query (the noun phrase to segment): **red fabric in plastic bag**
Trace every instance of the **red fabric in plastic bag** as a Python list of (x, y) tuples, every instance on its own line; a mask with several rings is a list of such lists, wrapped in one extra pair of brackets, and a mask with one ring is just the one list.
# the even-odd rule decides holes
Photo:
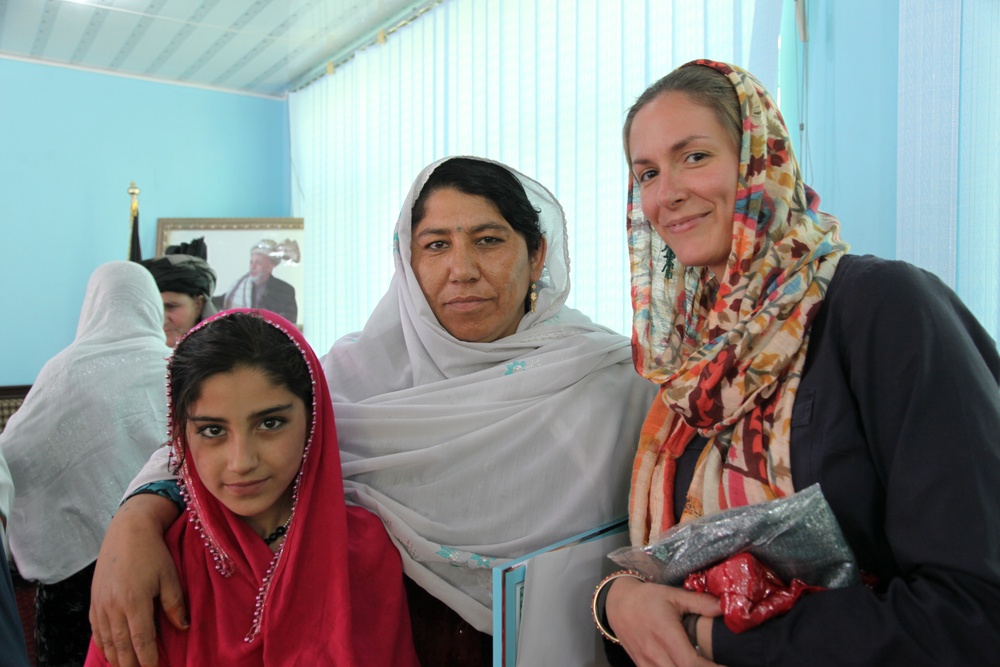
[(772, 570), (751, 554), (742, 552), (706, 570), (690, 574), (684, 582), (684, 588), (697, 592), (707, 592), (719, 598), (726, 626), (734, 633), (740, 633), (756, 626), (768, 619), (785, 613), (791, 608), (802, 594), (823, 590), (822, 586), (810, 586), (797, 579), (793, 579), (790, 585), (785, 585)]

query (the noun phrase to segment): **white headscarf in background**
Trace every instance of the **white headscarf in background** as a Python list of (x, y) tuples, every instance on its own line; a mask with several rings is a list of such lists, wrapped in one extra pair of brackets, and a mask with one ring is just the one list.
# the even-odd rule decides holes
[(395, 277), (362, 331), (339, 340), (322, 360), (337, 417), (347, 497), (379, 515), (402, 552), (405, 573), (480, 630), (491, 632), (491, 567), (626, 514), (631, 466), (639, 430), (656, 388), (634, 372), (629, 340), (564, 305), (570, 289), (566, 223), (561, 206), (543, 186), (511, 169), (540, 213), (540, 224), (548, 246), (535, 312), (524, 315), (515, 334), (492, 343), (462, 342), (441, 327), (425, 298), (410, 265), (411, 211), (417, 195), (438, 162), (423, 170), (405, 200), (395, 229)]
[(166, 359), (170, 352), (165, 343), (162, 299), (151, 273), (138, 263), (115, 261), (97, 267), (89, 281), (74, 342), (45, 364), (23, 403), (0, 434), (0, 447), (9, 465), (16, 492), (8, 524), (11, 549), (21, 576), (47, 584), (59, 582), (94, 562), (107, 527), (125, 488), (152, 452), (166, 440)]
[[(14, 490), (13, 484), (8, 465), (0, 449), (0, 512), (6, 521), (10, 514), (10, 510), (13, 504)], [(0, 528), (0, 535), (2, 535), (3, 546), (8, 561), (12, 560), (9, 547), (9, 543), (6, 529)]]

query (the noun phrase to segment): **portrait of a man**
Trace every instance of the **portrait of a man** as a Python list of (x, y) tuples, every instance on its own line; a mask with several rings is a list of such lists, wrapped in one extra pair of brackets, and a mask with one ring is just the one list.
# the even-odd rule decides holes
[(249, 263), (249, 270), (237, 279), (225, 293), (215, 297), (219, 309), (240, 308), (260, 308), (275, 312), (293, 323), (297, 322), (298, 309), (295, 288), (289, 283), (274, 275), (275, 268), (285, 261), (297, 261), (297, 245), (293, 248), (285, 244), (280, 245), (271, 239), (263, 239), (250, 248)]
[(217, 310), (233, 308), (261, 308), (277, 313), (304, 330), (307, 308), (301, 247), (305, 245), (303, 219), (299, 218), (158, 218), (156, 257), (164, 255), (168, 247), (192, 242), (195, 238), (202, 239), (206, 252), (204, 258), (217, 276), (209, 303)]

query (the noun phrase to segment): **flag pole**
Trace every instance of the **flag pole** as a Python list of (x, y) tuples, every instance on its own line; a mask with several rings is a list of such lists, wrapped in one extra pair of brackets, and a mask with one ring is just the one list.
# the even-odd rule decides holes
[(138, 197), (140, 190), (132, 180), (128, 192), (131, 198), (131, 214), (130, 219), (131, 235), (129, 249), (129, 260), (139, 262), (143, 259), (140, 245), (139, 230), (139, 220)]

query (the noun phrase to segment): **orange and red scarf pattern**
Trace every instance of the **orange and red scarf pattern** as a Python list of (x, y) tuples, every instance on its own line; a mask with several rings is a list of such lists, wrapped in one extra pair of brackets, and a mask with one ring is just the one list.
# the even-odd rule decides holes
[(789, 448), (792, 407), (806, 356), (809, 326), (818, 311), (839, 260), (849, 247), (839, 239), (839, 221), (818, 210), (819, 197), (803, 183), (782, 116), (767, 91), (752, 75), (733, 65), (700, 59), (684, 66), (709, 66), (723, 73), (735, 87), (743, 119), (732, 248), (725, 275), (717, 278), (705, 267), (682, 267), (674, 257), (672, 271), (664, 272), (664, 244), (642, 214), (638, 184), (630, 178), (628, 224), (633, 310), (633, 357), (639, 374), (662, 386), (643, 426), (633, 470), (630, 510), (631, 542), (640, 546), (655, 540), (674, 524), (673, 489), (676, 461), (697, 432), (710, 439), (697, 463), (681, 521), (735, 507), (770, 500), (792, 493)]

